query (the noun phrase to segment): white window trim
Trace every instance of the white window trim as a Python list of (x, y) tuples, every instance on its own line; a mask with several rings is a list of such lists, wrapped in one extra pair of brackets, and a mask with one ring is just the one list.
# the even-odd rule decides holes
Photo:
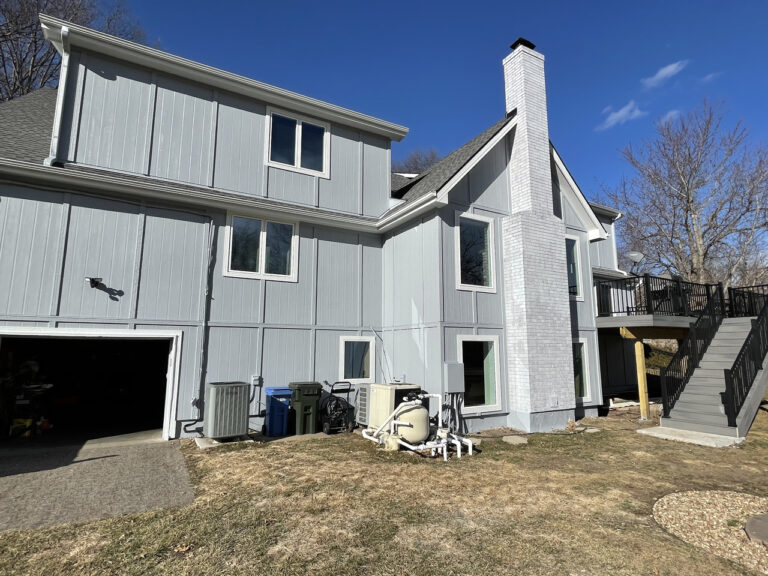
[[(579, 236), (570, 234), (565, 234), (566, 240), (570, 239), (575, 241), (576, 255), (577, 292), (575, 295), (570, 294), (570, 289), (569, 292), (569, 299), (576, 301), (584, 301), (584, 294), (582, 272), (581, 246)], [(567, 253), (566, 255), (566, 267), (567, 265)], [(566, 251), (567, 249), (567, 241), (566, 243)]]
[[(228, 212), (225, 233), (225, 260), (223, 268), (223, 275), (228, 277), (269, 280), (285, 282), (298, 282), (299, 222), (280, 220), (245, 214)], [(253, 220), (260, 220), (262, 223), (260, 235), (259, 254), (259, 272), (251, 272), (231, 269), (232, 235), (232, 220), (235, 216)], [(268, 274), (264, 273), (266, 257), (266, 222), (291, 225), (293, 229), (291, 244), (291, 274), (287, 275)]]
[[(375, 383), (375, 358), (376, 354), (375, 339), (373, 336), (340, 336), (339, 367), (339, 380), (349, 382), (352, 384)], [(345, 342), (369, 342), (369, 359), (370, 365), (369, 369), (370, 377), (366, 378), (349, 379), (344, 377), (345, 351)]]
[[(273, 107), (267, 107), (265, 126), (265, 165), (313, 176), (321, 177), (326, 179), (330, 179), (330, 124), (316, 119)], [(295, 157), (296, 164), (292, 165), (271, 161), (271, 127), (273, 114), (296, 120)], [(323, 147), (323, 171), (317, 171), (301, 167), (301, 141), (302, 133), (301, 126), (303, 122), (324, 128)]]
[[(495, 242), (494, 219), (492, 218), (466, 212), (455, 211), (455, 235), (454, 261), (455, 265), (456, 289), (459, 290), (492, 293), (496, 293), (496, 282), (495, 275), (496, 271), (495, 250)], [(461, 283), (461, 263), (460, 252), (461, 248), (460, 233), (460, 218), (471, 219), (484, 222), (489, 224), (489, 255), (490, 277), (490, 286), (481, 286), (465, 284)]]
[(501, 386), (500, 363), (499, 337), (494, 335), (457, 335), (457, 361), (463, 364), (463, 342), (468, 341), (493, 342), (495, 375), (494, 373), (496, 393), (496, 401), (494, 405), (468, 406), (462, 406), (462, 414), (480, 414), (484, 413), (497, 412), (501, 410)]
[[(572, 338), (573, 343), (579, 343), (583, 345), (584, 374), (586, 395), (582, 397), (576, 396), (577, 404), (583, 404), (591, 402), (592, 397), (591, 392), (592, 391), (591, 384), (590, 366), (589, 345), (589, 339), (585, 337)], [(575, 381), (574, 383), (574, 392), (575, 390)]]

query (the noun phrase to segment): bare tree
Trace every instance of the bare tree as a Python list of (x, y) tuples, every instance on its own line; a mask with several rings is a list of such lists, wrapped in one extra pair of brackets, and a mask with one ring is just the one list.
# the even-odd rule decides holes
[(7, 101), (46, 86), (57, 86), (60, 58), (54, 47), (44, 39), (38, 16), (43, 13), (103, 31), (132, 41), (143, 42), (146, 34), (132, 17), (122, 0), (111, 2), (104, 0), (0, 0), (0, 101)]
[(738, 122), (731, 130), (724, 127), (722, 110), (705, 102), (701, 107), (674, 121), (657, 121), (655, 138), (635, 148), (631, 144), (623, 150), (623, 156), (635, 170), (634, 176), (607, 194), (610, 200), (624, 212), (622, 242), (625, 250), (638, 250), (646, 255), (645, 271), (671, 273), (691, 281), (743, 284), (766, 279), (766, 246), (768, 174), (768, 152), (764, 146), (749, 146), (747, 132)]
[(392, 163), (392, 171), (400, 173), (420, 174), (425, 171), (440, 160), (441, 156), (434, 147), (427, 150), (419, 149), (412, 150), (404, 159)]

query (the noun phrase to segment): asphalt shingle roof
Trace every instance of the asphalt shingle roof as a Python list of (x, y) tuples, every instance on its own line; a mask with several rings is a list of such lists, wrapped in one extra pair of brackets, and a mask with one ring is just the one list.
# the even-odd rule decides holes
[(392, 186), (392, 196), (407, 201), (412, 201), (430, 192), (439, 190), (445, 184), (468, 162), (505, 126), (515, 117), (512, 115), (497, 122), (467, 143), (438, 162), (421, 174), (403, 184), (398, 180), (399, 188), (395, 187), (395, 175), (393, 175)]
[(15, 99), (0, 104), (0, 157), (9, 159), (40, 163), (49, 155), (53, 123), (57, 94), (57, 89), (45, 87), (36, 91)]

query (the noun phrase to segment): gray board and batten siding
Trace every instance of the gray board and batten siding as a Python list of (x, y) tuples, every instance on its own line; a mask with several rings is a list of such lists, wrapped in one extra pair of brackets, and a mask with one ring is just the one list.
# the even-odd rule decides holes
[(90, 52), (73, 48), (64, 105), (60, 155), (67, 162), (152, 177), (353, 214), (378, 217), (388, 209), (390, 190), (390, 142), (387, 138), (336, 124), (330, 124), (330, 164), (329, 179), (267, 165), (265, 159), (267, 106), (262, 102), (168, 75)]
[[(383, 337), (388, 356), (388, 365), (393, 377), (420, 384), (430, 392), (439, 393), (443, 391), (443, 362), (457, 362), (459, 335), (479, 335), (496, 336), (499, 340), (499, 365), (503, 367), (507, 362), (504, 341), (504, 321), (503, 288), (500, 276), (503, 261), (501, 247), (501, 220), (509, 214), (509, 197), (506, 167), (512, 136), (501, 141), (463, 178), (449, 194), (449, 204), (385, 235), (383, 247), (384, 281), (383, 304)], [(456, 212), (480, 215), (494, 219), (494, 266), (496, 277), (496, 289), (494, 293), (457, 289), (455, 257)], [(507, 425), (506, 371), (502, 369), (498, 375), (502, 409), (482, 415), (482, 425), (477, 415), (466, 415), (466, 423), (469, 430)]]
[[(574, 341), (582, 341), (587, 348), (586, 378), (589, 392), (584, 398), (576, 397), (577, 407), (596, 407), (602, 404), (601, 370), (599, 360), (598, 335), (595, 321), (596, 315), (596, 305), (593, 293), (592, 258), (595, 253), (602, 254), (594, 247), (612, 242), (611, 238), (590, 242), (587, 229), (590, 224), (583, 222), (573, 204), (580, 192), (572, 189), (558, 168), (555, 173), (561, 197), (562, 215), (566, 229), (566, 237), (576, 240), (578, 248), (578, 272), (579, 294), (570, 296), (571, 320), (571, 331)], [(588, 415), (597, 415), (594, 409)]]
[[(0, 183), (0, 326), (183, 331), (176, 419), (189, 420), (199, 417), (193, 401), (203, 397), (203, 381), (248, 380), (260, 376), (262, 386), (281, 386), (291, 381), (337, 380), (340, 336), (372, 335), (370, 327), (381, 327), (381, 238), (375, 235), (299, 224), (298, 281), (288, 282), (224, 276), (223, 271), (226, 213), (155, 205)], [(85, 277), (102, 277), (100, 288), (91, 288)], [(257, 393), (251, 413), (258, 413), (262, 399)], [(172, 421), (171, 430), (180, 435), (180, 424)], [(210, 298), (205, 299), (210, 281)]]

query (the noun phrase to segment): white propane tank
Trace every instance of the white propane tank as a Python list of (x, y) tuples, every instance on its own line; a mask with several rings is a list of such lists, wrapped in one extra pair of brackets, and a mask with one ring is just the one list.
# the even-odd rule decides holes
[(430, 432), (429, 415), (427, 408), (422, 405), (416, 405), (412, 406), (404, 406), (398, 412), (395, 418), (399, 421), (409, 424), (397, 426), (396, 432), (402, 439), (411, 444), (418, 444), (425, 441), (428, 437)]

